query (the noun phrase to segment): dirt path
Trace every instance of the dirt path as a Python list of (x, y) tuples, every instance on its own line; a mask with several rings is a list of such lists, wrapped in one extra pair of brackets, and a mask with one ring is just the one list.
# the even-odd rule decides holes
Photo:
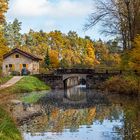
[(0, 90), (11, 86), (18, 82), (19, 81), (24, 77), (22, 76), (14, 76), (14, 77), (4, 84), (2, 85), (0, 85)]

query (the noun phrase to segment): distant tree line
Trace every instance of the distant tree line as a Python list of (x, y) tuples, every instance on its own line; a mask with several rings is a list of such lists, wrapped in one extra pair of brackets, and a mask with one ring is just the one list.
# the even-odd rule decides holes
[[(44, 60), (40, 63), (41, 67), (41, 71), (45, 72), (47, 69), (66, 68), (93, 68), (97, 67), (104, 68), (119, 68), (123, 69), (128, 68), (139, 69), (139, 58), (140, 44), (139, 46), (140, 37), (138, 36), (139, 32), (139, 0), (135, 0), (133, 1), (129, 0), (124, 2), (124, 0), (109, 0), (107, 4), (105, 1), (99, 0), (97, 3), (97, 7), (95, 12), (91, 14), (88, 24), (85, 25), (86, 29), (90, 28), (97, 24), (100, 20), (104, 26), (104, 32), (108, 34), (115, 34), (116, 38), (106, 42), (101, 40), (92, 40), (89, 36), (85, 36), (85, 38), (80, 37), (75, 31), (69, 31), (66, 35), (60, 31), (52, 31), (48, 33), (41, 30), (37, 32), (31, 29), (28, 33), (21, 34), (21, 24), (16, 18), (13, 22), (7, 23), (5, 20), (4, 14), (8, 8), (8, 1), (4, 0), (1, 2), (4, 3), (3, 7), (0, 11), (1, 24), (0, 35), (0, 65), (2, 65), (2, 58), (3, 54), (7, 52), (13, 48), (17, 47), (23, 50), (36, 55), (42, 58)], [(123, 42), (123, 48), (122, 50), (121, 42)], [(131, 11), (131, 10), (133, 11), (133, 16)], [(131, 26), (131, 31), (129, 30)]]

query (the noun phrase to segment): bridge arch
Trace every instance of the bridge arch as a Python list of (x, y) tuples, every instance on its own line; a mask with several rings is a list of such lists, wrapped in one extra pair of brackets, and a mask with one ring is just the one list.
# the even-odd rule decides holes
[(86, 81), (86, 78), (87, 74), (63, 74), (63, 81), (66, 79), (73, 77), (78, 77), (78, 79), (85, 79)]
[(80, 84), (80, 82), (84, 82), (82, 81), (86, 82), (86, 76), (88, 75), (84, 74), (64, 74), (63, 77), (64, 88), (67, 88), (75, 86)]
[(69, 77), (63, 80), (64, 88), (64, 89), (69, 88), (75, 86), (79, 84), (79, 81), (77, 76), (72, 76), (74, 77)]

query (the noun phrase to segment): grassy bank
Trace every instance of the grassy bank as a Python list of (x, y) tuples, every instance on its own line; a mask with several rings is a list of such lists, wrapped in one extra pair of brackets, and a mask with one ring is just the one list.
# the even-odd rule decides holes
[(45, 84), (45, 83), (41, 81), (37, 78), (32, 76), (26, 76), (24, 77), (18, 82), (14, 85), (5, 89), (1, 90), (0, 93), (22, 93), (35, 91), (48, 90), (51, 88)]
[(4, 110), (0, 108), (0, 140), (22, 140), (21, 134), (20, 133), (18, 129), (17, 129), (15, 124), (12, 120)]
[[(32, 76), (25, 76), (18, 82), (14, 85), (5, 89), (0, 90), (0, 95), (2, 95), (0, 101), (1, 103), (3, 99), (3, 97), (7, 96), (7, 99), (6, 102), (9, 98), (11, 94), (15, 95), (17, 93), (24, 93), (36, 91), (48, 90), (51, 88), (45, 84), (45, 83), (41, 81), (37, 78)], [(21, 134), (20, 133), (18, 129), (17, 129), (15, 124), (9, 116), (8, 118), (8, 113), (6, 113), (1, 107), (0, 110), (0, 140), (22, 140)], [(36, 102), (38, 99), (44, 96), (44, 94), (32, 94), (28, 97), (23, 98), (23, 101), (27, 102), (32, 103)], [(4, 103), (5, 105), (5, 100)]]
[(7, 76), (5, 77), (1, 76), (0, 79), (0, 84), (4, 84), (5, 83), (13, 77), (14, 76)]
[(132, 95), (136, 95), (140, 93), (139, 90), (140, 92), (140, 77), (139, 77), (135, 75), (124, 75), (122, 76), (116, 76), (112, 77), (104, 83), (103, 88), (105, 90), (106, 90), (111, 93), (127, 94)]

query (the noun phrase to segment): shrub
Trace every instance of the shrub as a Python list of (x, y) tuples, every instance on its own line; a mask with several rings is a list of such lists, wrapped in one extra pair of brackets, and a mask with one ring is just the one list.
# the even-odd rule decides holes
[(133, 75), (134, 76), (115, 76), (110, 78), (110, 79), (105, 82), (103, 88), (108, 90), (110, 93), (114, 93), (115, 91), (115, 93), (124, 94), (138, 94), (139, 92), (140, 87), (139, 82), (140, 82), (140, 78)]
[(11, 74), (13, 76), (19, 76), (20, 74), (20, 72), (16, 71), (12, 71)]

